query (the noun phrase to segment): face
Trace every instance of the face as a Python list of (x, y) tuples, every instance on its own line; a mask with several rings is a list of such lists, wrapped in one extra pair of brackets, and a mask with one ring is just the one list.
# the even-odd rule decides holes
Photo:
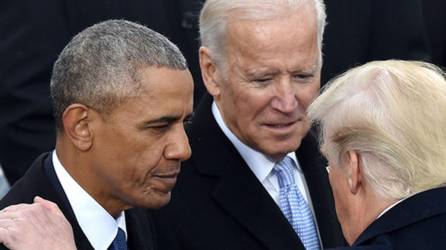
[(94, 140), (91, 160), (92, 164), (91, 169), (97, 190), (96, 199), (105, 207), (120, 211), (129, 207), (140, 206), (150, 208), (158, 208), (168, 203), (180, 169), (180, 162), (190, 158), (191, 150), (182, 124), (189, 119), (193, 106), (193, 84), (191, 75), (188, 70), (174, 70), (166, 68), (149, 67), (142, 70), (140, 91), (135, 96), (131, 96), (108, 115), (102, 115), (94, 125)]
[[(358, 223), (355, 219), (356, 218), (355, 213), (351, 213), (352, 205), (350, 198), (350, 190), (348, 184), (348, 174), (345, 172), (347, 167), (337, 165), (333, 162), (335, 162), (330, 154), (326, 143), (324, 143), (321, 148), (321, 151), (327, 159), (329, 163), (327, 170), (329, 173), (329, 179), (331, 187), (335, 202), (336, 213), (339, 221), (341, 225), (344, 235), (350, 244), (354, 241), (350, 239), (351, 232), (348, 230), (355, 228), (354, 223), (352, 226), (351, 222)], [(349, 219), (353, 217), (353, 221)]]
[(255, 149), (271, 157), (279, 159), (289, 152), (296, 150), (309, 128), (309, 123), (306, 118), (305, 113), (306, 109), (317, 94), (320, 86), (320, 79), (319, 50), (317, 44), (316, 20), (311, 7), (307, 6), (292, 16), (279, 19), (263, 21), (239, 21), (234, 24), (229, 23), (227, 28), (225, 58), (227, 67), (217, 68), (217, 79), (215, 79), (218, 89), (214, 97), (225, 122), (231, 130), (241, 141)]

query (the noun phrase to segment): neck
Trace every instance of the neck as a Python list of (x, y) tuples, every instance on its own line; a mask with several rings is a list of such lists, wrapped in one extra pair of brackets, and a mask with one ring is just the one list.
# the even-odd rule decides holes
[(364, 189), (359, 192), (363, 192), (362, 199), (358, 199), (355, 205), (355, 212), (352, 213), (348, 221), (349, 221), (348, 225), (343, 224), (343, 231), (347, 241), (351, 246), (355, 242), (365, 229), (372, 224), (385, 209), (392, 205), (395, 201), (384, 198), (373, 192), (369, 190), (365, 191)]
[(75, 181), (99, 204), (111, 215), (116, 219), (127, 207), (118, 199), (112, 199), (108, 193), (104, 192), (103, 187), (104, 184), (96, 173), (94, 166), (91, 165), (91, 161), (88, 158), (88, 153), (77, 150), (75, 146), (70, 143), (68, 143), (62, 139), (58, 138), (56, 142), (56, 149), (59, 160), (64, 168)]

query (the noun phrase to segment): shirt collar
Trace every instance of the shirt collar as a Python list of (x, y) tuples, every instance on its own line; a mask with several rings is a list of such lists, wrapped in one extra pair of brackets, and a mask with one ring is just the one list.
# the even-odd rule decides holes
[(380, 218), (381, 217), (390, 210), (397, 205), (407, 199), (416, 194), (415, 192), (414, 194), (412, 194), (393, 203), (385, 209), (378, 215), (376, 219)]
[[(228, 128), (223, 119), (217, 105), (216, 105), (215, 100), (212, 104), (212, 113), (218, 125), (226, 136), (232, 143), (260, 182), (262, 182), (266, 179), (273, 169), (276, 162), (270, 160), (267, 156), (245, 144)], [(294, 161), (298, 171), (302, 171), (301, 170), (294, 152), (289, 152), (287, 155)]]
[(71, 176), (62, 165), (57, 155), (57, 151), (53, 151), (52, 158), (54, 168), (58, 179), (68, 199), (79, 225), (94, 249), (107, 249), (115, 238), (119, 227), (124, 231), (127, 239), (125, 213), (121, 212), (120, 216), (116, 220), (81, 187)]

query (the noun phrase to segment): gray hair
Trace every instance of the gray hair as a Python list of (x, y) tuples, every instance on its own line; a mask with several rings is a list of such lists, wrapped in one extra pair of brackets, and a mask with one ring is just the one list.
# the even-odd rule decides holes
[(446, 185), (446, 83), (443, 72), (437, 67), (429, 63), (388, 60), (369, 63), (351, 70), (330, 82), (324, 89), (323, 93), (309, 106), (308, 115), (311, 120), (319, 123), (321, 130), (321, 144), (324, 152), (329, 160), (338, 166), (342, 165), (346, 152), (353, 150), (358, 152), (363, 163), (365, 178), (377, 194), (381, 197), (393, 200), (401, 199), (421, 191)]
[(52, 102), (57, 128), (63, 131), (62, 120), (62, 114), (67, 107), (74, 103), (81, 103), (98, 111), (109, 113), (119, 104), (123, 102), (128, 96), (138, 91), (139, 87), (139, 74), (142, 69), (148, 67), (164, 67), (181, 70), (187, 69), (187, 64), (185, 59), (178, 48), (166, 38), (160, 34), (144, 26), (124, 20), (109, 20), (94, 25), (84, 30), (75, 36), (62, 51), (54, 65), (50, 86)]
[(299, 9), (302, 5), (311, 1), (314, 5), (317, 21), (317, 40), (319, 49), (321, 52), (323, 36), (326, 24), (326, 18), (325, 5), (323, 0), (229, 0), (206, 0), (200, 14), (199, 25), (201, 45), (207, 47), (212, 51), (213, 57), (217, 64), (221, 64), (223, 57), (225, 35), (226, 29), (230, 15), (236, 12), (238, 20), (265, 20), (283, 17), (284, 13), (289, 14)]

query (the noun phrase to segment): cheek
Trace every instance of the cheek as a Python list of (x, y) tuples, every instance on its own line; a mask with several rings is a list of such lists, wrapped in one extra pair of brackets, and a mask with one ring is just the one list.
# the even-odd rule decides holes
[(150, 140), (145, 140), (143, 136), (138, 139), (134, 138), (133, 145), (125, 148), (118, 154), (114, 157), (116, 162), (123, 163), (121, 167), (125, 169), (123, 174), (137, 182), (143, 182), (147, 175), (149, 173), (155, 169), (163, 158), (164, 145)]
[(250, 118), (252, 121), (260, 116), (267, 116), (271, 114), (267, 113), (270, 111), (269, 108), (271, 101), (274, 97), (269, 93), (273, 93), (270, 91), (262, 91), (258, 90), (250, 89), (251, 92), (243, 95), (239, 97), (239, 104), (241, 108), (245, 118)]
[(153, 144), (149, 146), (145, 146), (141, 147), (138, 149), (138, 153), (135, 157), (137, 161), (139, 171), (145, 171), (145, 172), (153, 170), (160, 162), (163, 159), (164, 151), (165, 146), (163, 144), (159, 143), (153, 143)]
[(317, 96), (319, 92), (319, 84), (313, 83), (297, 91), (297, 98), (299, 102), (300, 105), (306, 110), (311, 103)]
[(227, 119), (228, 117), (231, 123), (242, 123), (245, 125), (238, 125), (244, 127), (252, 125), (252, 121), (256, 119), (264, 108), (263, 102), (262, 98), (265, 99), (265, 97), (256, 93), (250, 93), (255, 91), (251, 89), (231, 89), (224, 98), (221, 99), (222, 101), (224, 112)]
[(336, 187), (335, 189), (335, 184), (333, 178), (334, 173), (333, 175), (333, 173), (329, 173), (328, 175), (331, 188), (334, 194), (336, 190), (335, 191)]
[(346, 208), (347, 208), (346, 204), (347, 206), (346, 199), (347, 201), (346, 194), (347, 196), (345, 184), (344, 185), (343, 180), (342, 176), (338, 176), (336, 175), (340, 173), (333, 173), (334, 171), (332, 170), (329, 175), (330, 184), (332, 189), (334, 198), (335, 200), (336, 210), (340, 219), (344, 218), (347, 212)]
[(340, 205), (342, 196), (340, 196), (342, 193), (340, 189), (338, 180), (338, 176), (334, 176), (336, 175), (333, 170), (333, 166), (331, 169), (332, 169), (330, 173), (329, 174), (329, 180), (330, 184), (333, 194), (335, 201), (337, 206)]

